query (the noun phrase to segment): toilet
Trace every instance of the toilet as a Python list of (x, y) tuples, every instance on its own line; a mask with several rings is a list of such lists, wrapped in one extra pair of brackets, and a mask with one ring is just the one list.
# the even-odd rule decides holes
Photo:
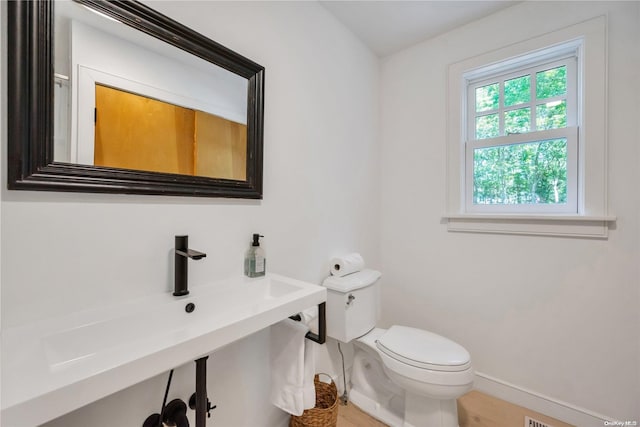
[(381, 273), (374, 270), (366, 269), (342, 277), (330, 276), (322, 283), (327, 289), (326, 317), (327, 335), (341, 342), (354, 344), (354, 356), (349, 397), (354, 404), (372, 416), (393, 427), (459, 427), (458, 421), (456, 399), (472, 388), (473, 374), (469, 354), (464, 347), (442, 336), (420, 329), (397, 325), (392, 326), (388, 329), (376, 328), (380, 304), (379, 293), (379, 280)]

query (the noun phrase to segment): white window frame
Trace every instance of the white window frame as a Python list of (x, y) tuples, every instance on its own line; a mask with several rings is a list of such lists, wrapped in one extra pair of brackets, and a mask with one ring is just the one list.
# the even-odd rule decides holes
[[(579, 63), (581, 44), (580, 40), (571, 42), (530, 54), (516, 60), (506, 61), (503, 67), (496, 70), (497, 65), (493, 65), (487, 70), (482, 68), (465, 73), (463, 77), (467, 88), (463, 104), (466, 104), (466, 116), (462, 116), (467, 123), (462, 127), (466, 129), (465, 146), (465, 212), (475, 213), (578, 213), (578, 126), (579, 122), (577, 94)], [(480, 148), (503, 146), (562, 138), (567, 140), (567, 202), (562, 204), (477, 204), (473, 202), (474, 150)], [(567, 127), (540, 131), (536, 129), (536, 108), (540, 101), (536, 97), (536, 72), (566, 66), (566, 91), (564, 95), (551, 98), (544, 98), (544, 100), (566, 100), (566, 121)], [(529, 102), (508, 106), (504, 106), (504, 82), (531, 74)], [(531, 131), (526, 133), (504, 133), (504, 112), (530, 107), (531, 113)], [(477, 88), (496, 83), (500, 84), (498, 108), (476, 113), (475, 93)], [(499, 120), (500, 136), (490, 138), (476, 139), (476, 117), (497, 113)]]
[[(449, 231), (571, 236), (607, 238), (609, 225), (616, 218), (608, 213), (606, 184), (607, 168), (607, 133), (606, 126), (607, 104), (606, 17), (602, 16), (581, 23), (519, 42), (451, 64), (448, 72), (447, 141), (447, 197), (445, 218)], [(563, 52), (567, 53), (572, 49), (579, 50), (576, 91), (576, 122), (565, 129), (571, 132), (570, 139), (574, 134), (577, 159), (576, 166), (576, 207), (567, 212), (557, 212), (505, 210), (498, 212), (469, 210), (466, 192), (468, 175), (466, 165), (469, 161), (466, 148), (469, 112), (466, 107), (468, 82), (480, 81), (484, 77), (506, 73), (524, 65), (532, 65), (551, 60)], [(511, 135), (516, 140), (528, 134)]]
[[(482, 115), (498, 113), (500, 122), (500, 130), (504, 127), (503, 112), (529, 107), (531, 108), (535, 120), (535, 108), (538, 101), (535, 96), (536, 86), (535, 76), (536, 72), (559, 67), (563, 65), (567, 66), (567, 93), (563, 96), (559, 96), (551, 98), (543, 98), (547, 100), (558, 100), (567, 99), (567, 127), (577, 126), (578, 122), (577, 88), (578, 82), (578, 69), (579, 46), (575, 41), (564, 46), (569, 50), (568, 54), (562, 49), (555, 61), (541, 61), (532, 65), (525, 58), (521, 67), (514, 71), (513, 70), (497, 74), (493, 73), (488, 76), (482, 75), (478, 76), (478, 71), (468, 73), (464, 75), (468, 88), (466, 96), (468, 124), (467, 131), (467, 140), (475, 140), (475, 122), (471, 118)], [(508, 106), (504, 106), (504, 87), (500, 85), (500, 106), (496, 109), (483, 111), (477, 115), (474, 107), (475, 89), (494, 83), (505, 82), (525, 75), (532, 75), (530, 102)], [(559, 48), (557, 47), (547, 52), (552, 54)], [(532, 126), (537, 125), (533, 119)]]

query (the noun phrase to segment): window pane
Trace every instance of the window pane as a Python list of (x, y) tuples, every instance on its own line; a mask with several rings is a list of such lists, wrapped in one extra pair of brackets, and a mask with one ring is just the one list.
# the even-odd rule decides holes
[(567, 126), (566, 119), (566, 100), (556, 101), (540, 104), (536, 106), (536, 125), (538, 130), (562, 128)]
[(482, 87), (476, 88), (476, 112), (488, 111), (489, 110), (498, 109), (499, 103), (499, 83), (493, 83), (495, 84), (487, 85)]
[(497, 113), (488, 115), (476, 117), (476, 139), (483, 139), (488, 138), (495, 137), (499, 136), (499, 118)]
[(473, 204), (509, 205), (528, 204), (566, 204), (567, 190), (567, 142), (565, 137), (561, 139), (540, 141), (502, 146), (498, 146), (474, 149), (473, 190)]
[(525, 108), (508, 111), (504, 112), (505, 124), (505, 134), (512, 133), (525, 133), (530, 131), (531, 113), (531, 108)]
[(541, 99), (562, 95), (566, 93), (566, 66), (563, 66), (536, 73), (536, 98)]
[(510, 106), (530, 102), (530, 75), (520, 77), (504, 81), (504, 106)]

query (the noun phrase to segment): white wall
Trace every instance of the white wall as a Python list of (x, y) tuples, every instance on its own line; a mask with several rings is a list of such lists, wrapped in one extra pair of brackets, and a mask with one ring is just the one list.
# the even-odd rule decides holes
[[(216, 199), (7, 191), (4, 173), (2, 179), (2, 328), (9, 328), (35, 320), (170, 290), (172, 286), (172, 253), (174, 234), (189, 234), (191, 247), (208, 253), (207, 259), (190, 263), (190, 286), (195, 287), (216, 279), (242, 274), (243, 258), (253, 232), (263, 233), (268, 270), (319, 284), (327, 273), (329, 257), (358, 249), (373, 267), (378, 265), (378, 151), (377, 146), (378, 100), (378, 60), (316, 2), (272, 3), (180, 2), (154, 2), (152, 6), (266, 67), (264, 200), (260, 202)], [(215, 405), (216, 425), (250, 426), (285, 425), (285, 415), (267, 403), (268, 370), (265, 331), (218, 351), (209, 360), (209, 391)], [(140, 425), (148, 414), (159, 411), (167, 375), (162, 375), (81, 409), (48, 425), (66, 427)], [(188, 398), (193, 389), (194, 373), (193, 362), (176, 371), (171, 397)], [(6, 164), (6, 124), (2, 133), (3, 172)]]
[[(449, 337), (464, 345), (471, 353), (474, 366), (480, 372), (498, 380), (577, 407), (579, 412), (601, 414), (621, 420), (640, 420), (640, 274), (639, 267), (640, 215), (638, 127), (640, 15), (638, 2), (525, 2), (384, 59), (381, 68), (381, 254), (383, 274), (383, 319), (385, 324), (400, 323), (425, 328)], [(607, 14), (609, 35), (608, 182), (609, 211), (619, 218), (606, 240), (448, 233), (440, 217), (445, 213), (447, 70), (449, 64), (603, 14)]]

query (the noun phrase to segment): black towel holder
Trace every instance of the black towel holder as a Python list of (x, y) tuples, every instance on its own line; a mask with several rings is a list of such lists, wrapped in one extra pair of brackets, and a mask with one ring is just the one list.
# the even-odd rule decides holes
[[(322, 344), (326, 343), (326, 302), (321, 302), (323, 303), (318, 304), (318, 334), (312, 333), (310, 330), (305, 336), (306, 338), (317, 343)], [(289, 317), (291, 319), (297, 321), (302, 321), (300, 314), (296, 314)]]

